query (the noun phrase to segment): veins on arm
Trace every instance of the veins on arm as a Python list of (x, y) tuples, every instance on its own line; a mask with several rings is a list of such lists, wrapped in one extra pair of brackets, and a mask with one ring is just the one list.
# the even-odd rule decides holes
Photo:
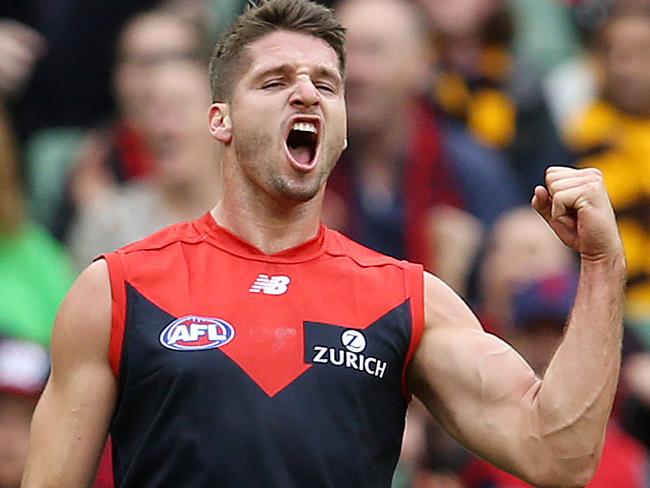
[(620, 349), (618, 317), (603, 320), (606, 310), (592, 312), (603, 277), (592, 278), (578, 296), (569, 327), (542, 380), (516, 351), (498, 338), (484, 332), (476, 318), (460, 298), (434, 277), (428, 276), (425, 282), (425, 330), (409, 370), (411, 389), (450, 433), (471, 450), (492, 463), (536, 485), (547, 486), (581, 486), (587, 483), (594, 471), (602, 448), (604, 430), (611, 407), (618, 371)]

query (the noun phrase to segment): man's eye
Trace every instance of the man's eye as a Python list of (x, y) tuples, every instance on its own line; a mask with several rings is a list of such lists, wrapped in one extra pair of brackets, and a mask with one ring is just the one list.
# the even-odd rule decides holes
[(326, 83), (316, 83), (315, 85), (317, 89), (321, 91), (325, 91), (331, 93), (335, 93), (336, 89), (331, 85)]
[(269, 89), (279, 87), (281, 87), (285, 84), (280, 80), (271, 80), (273, 81), (269, 81), (262, 84), (262, 89)]

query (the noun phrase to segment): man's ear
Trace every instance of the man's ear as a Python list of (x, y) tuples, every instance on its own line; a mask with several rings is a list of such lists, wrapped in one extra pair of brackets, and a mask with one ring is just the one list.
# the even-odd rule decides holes
[(229, 113), (229, 104), (221, 102), (211, 104), (208, 115), (209, 123), (209, 130), (212, 137), (218, 141), (228, 145), (232, 138), (232, 125)]

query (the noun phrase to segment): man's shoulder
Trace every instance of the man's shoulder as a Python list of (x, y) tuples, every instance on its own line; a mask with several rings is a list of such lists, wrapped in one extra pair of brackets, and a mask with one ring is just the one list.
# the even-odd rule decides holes
[(203, 239), (203, 235), (196, 226), (194, 221), (186, 221), (173, 224), (163, 228), (139, 240), (135, 241), (120, 248), (114, 252), (125, 255), (130, 255), (138, 253), (154, 253), (165, 249), (178, 243), (185, 243), (189, 244), (201, 242)]
[(401, 260), (381, 253), (371, 249), (337, 231), (331, 229), (327, 229), (328, 234), (327, 245), (327, 254), (331, 256), (342, 257), (346, 257), (358, 266), (363, 268), (368, 267), (393, 267), (405, 270), (410, 269), (417, 269), (422, 270), (422, 266), (405, 260)]

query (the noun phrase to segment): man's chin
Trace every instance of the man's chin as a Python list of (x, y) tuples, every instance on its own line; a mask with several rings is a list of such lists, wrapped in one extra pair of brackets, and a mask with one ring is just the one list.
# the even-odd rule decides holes
[(322, 183), (312, 182), (303, 182), (291, 181), (283, 179), (277, 179), (274, 183), (274, 192), (278, 197), (284, 201), (297, 204), (301, 203), (305, 203), (315, 198), (321, 193)]
[(318, 188), (314, 189), (308, 188), (302, 188), (300, 189), (284, 189), (281, 193), (282, 199), (288, 202), (292, 202), (297, 204), (301, 203), (305, 203), (310, 201), (314, 199), (319, 193)]

